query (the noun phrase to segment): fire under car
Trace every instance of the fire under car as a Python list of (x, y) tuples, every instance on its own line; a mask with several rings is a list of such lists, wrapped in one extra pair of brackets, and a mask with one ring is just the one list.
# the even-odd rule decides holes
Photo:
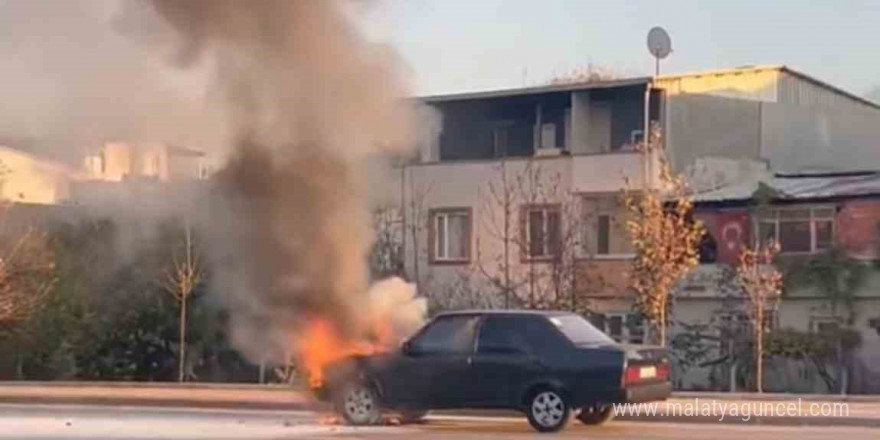
[(533, 428), (541, 432), (553, 432), (562, 429), (573, 415), (586, 425), (599, 425), (613, 418), (612, 404), (643, 402), (666, 399), (670, 394), (667, 355), (664, 348), (620, 345), (577, 314), (562, 312), (526, 311), (465, 311), (437, 315), (396, 351), (365, 356), (353, 356), (327, 366), (324, 373), (326, 379), (317, 391), (319, 397), (332, 402), (347, 422), (356, 425), (376, 424), (381, 420), (383, 411), (399, 412), (404, 422), (417, 422), (430, 410), (453, 409), (513, 409), (524, 413)]

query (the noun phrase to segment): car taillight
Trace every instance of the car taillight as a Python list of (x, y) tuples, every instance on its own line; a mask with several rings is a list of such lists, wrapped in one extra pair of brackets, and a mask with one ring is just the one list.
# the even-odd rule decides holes
[(624, 373), (624, 380), (623, 378), (624, 385), (632, 384), (641, 380), (641, 367), (637, 366), (628, 366)]

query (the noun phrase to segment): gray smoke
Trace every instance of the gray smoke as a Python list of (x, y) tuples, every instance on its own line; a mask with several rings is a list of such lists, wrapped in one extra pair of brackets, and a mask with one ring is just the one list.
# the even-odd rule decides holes
[(233, 343), (252, 360), (286, 360), (305, 321), (315, 317), (325, 318), (351, 337), (364, 337), (376, 315), (395, 315), (391, 320), (404, 332), (421, 316), (424, 304), (412, 301), (413, 287), (402, 282), (384, 282), (370, 289), (365, 256), (371, 241), (368, 201), (382, 196), (382, 188), (368, 188), (368, 182), (382, 181), (368, 175), (366, 164), (377, 156), (403, 154), (416, 142), (402, 73), (391, 49), (366, 41), (352, 22), (350, 2), (325, 0), (111, 0), (63, 1), (29, 0), (0, 6), (0, 49), (9, 54), (0, 77), (4, 102), (16, 104), (0, 111), (0, 133), (33, 140), (58, 156), (75, 158), (84, 150), (111, 140), (161, 142), (191, 146), (222, 155), (224, 164), (208, 194), (161, 208), (170, 214), (188, 214), (208, 237), (212, 270), (211, 291), (219, 294), (231, 313)]
[(251, 358), (280, 357), (291, 348), (302, 325), (314, 316), (330, 320), (338, 330), (356, 338), (368, 332), (374, 319), (365, 256), (371, 241), (366, 168), (367, 159), (378, 153), (400, 153), (414, 143), (402, 83), (392, 54), (387, 48), (367, 43), (351, 24), (341, 2), (318, 0), (266, 0), (245, 2), (236, 0), (150, 0), (151, 6), (176, 33), (169, 58), (181, 68), (206, 67), (212, 72), (212, 92), (221, 97), (231, 124), (235, 151), (219, 176), (205, 224), (213, 251), (214, 289), (222, 293), (232, 312), (233, 341)]

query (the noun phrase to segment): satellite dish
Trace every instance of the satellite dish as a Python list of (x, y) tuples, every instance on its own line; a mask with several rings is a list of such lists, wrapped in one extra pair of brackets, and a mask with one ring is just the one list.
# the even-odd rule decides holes
[(671, 40), (667, 32), (661, 27), (657, 26), (650, 29), (647, 39), (647, 46), (652, 55), (659, 60), (668, 56), (672, 51)]

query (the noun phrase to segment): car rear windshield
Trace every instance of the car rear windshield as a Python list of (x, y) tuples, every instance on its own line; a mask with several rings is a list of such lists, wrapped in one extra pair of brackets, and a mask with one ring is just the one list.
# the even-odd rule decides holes
[(614, 340), (596, 328), (585, 319), (576, 315), (563, 315), (561, 316), (553, 316), (549, 318), (552, 323), (572, 342), (577, 345), (615, 344)]

